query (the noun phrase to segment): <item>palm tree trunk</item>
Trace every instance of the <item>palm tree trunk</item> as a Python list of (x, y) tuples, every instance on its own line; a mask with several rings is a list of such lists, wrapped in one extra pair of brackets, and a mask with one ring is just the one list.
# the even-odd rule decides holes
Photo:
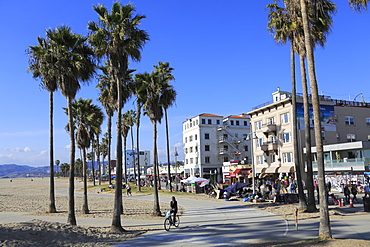
[(170, 193), (171, 191), (172, 193), (172, 184), (171, 186), (172, 179), (170, 169), (170, 159), (169, 136), (168, 117), (167, 119), (167, 109), (164, 109), (165, 118), (166, 128), (166, 132), (167, 148), (167, 155), (168, 171), (169, 188)]
[(112, 181), (111, 168), (111, 128), (112, 124), (111, 122), (112, 116), (110, 115), (108, 115), (108, 165), (109, 185), (112, 185)]
[(293, 46), (291, 43), (291, 65), (292, 87), (292, 122), (293, 130), (292, 128), (293, 140), (293, 146), (294, 144), (293, 153), (293, 158), (295, 165), (298, 189), (299, 203), (299, 209), (304, 211), (307, 207), (302, 182), (302, 170), (301, 163), (299, 158), (298, 149), (298, 143), (297, 124), (297, 120), (296, 113), (297, 109), (296, 104), (296, 95), (295, 62), (295, 55), (294, 53)]
[[(92, 161), (91, 159), (92, 163), (92, 174), (93, 182), (93, 186), (96, 186), (95, 179), (95, 149), (93, 145), (92, 146), (92, 155), (91, 157)], [(94, 142), (94, 136), (93, 134), (92, 143)]]
[(137, 148), (137, 162), (138, 176), (139, 182), (137, 187), (137, 191), (140, 192), (141, 190), (140, 178), (141, 174), (140, 165), (140, 156), (139, 139), (139, 129), (140, 123), (141, 107), (139, 102), (137, 105), (137, 134), (136, 138)]
[(134, 145), (133, 129), (132, 127), (134, 126), (131, 126), (130, 128), (131, 140), (131, 144), (132, 156), (133, 160), (134, 176), (135, 184), (137, 185), (139, 181), (137, 177), (136, 167), (135, 160), (135, 156), (134, 147), (133, 149)]
[(87, 169), (86, 156), (86, 152), (85, 148), (82, 148), (83, 156), (83, 174), (84, 192), (84, 201), (82, 209), (82, 213), (85, 214), (89, 214), (88, 204), (87, 193)]
[(48, 212), (51, 213), (56, 213), (55, 199), (55, 195), (54, 176), (54, 153), (53, 142), (54, 144), (53, 137), (53, 92), (50, 92), (49, 96), (50, 112), (50, 130), (49, 128), (50, 134), (50, 141), (49, 145), (50, 151), (49, 150), (50, 160), (49, 162), (50, 166), (50, 203)]
[(72, 112), (72, 100), (74, 100), (70, 97), (67, 98), (68, 110), (69, 127), (70, 139), (71, 148), (70, 153), (70, 166), (69, 187), (69, 206), (68, 217), (67, 222), (72, 225), (77, 225), (76, 221), (74, 203), (74, 174), (75, 144), (74, 130)]
[(306, 185), (308, 196), (307, 212), (313, 212), (317, 211), (315, 203), (314, 191), (313, 174), (312, 164), (311, 147), (311, 130), (310, 123), (309, 104), (308, 93), (305, 64), (305, 60), (304, 56), (300, 56), (300, 63), (302, 83), (303, 96), (304, 116), (305, 129), (306, 153), (307, 174)]
[(97, 134), (97, 155), (98, 171), (99, 169), (98, 174), (98, 183), (100, 186), (102, 181), (101, 178), (101, 170), (100, 155), (100, 149), (99, 140), (100, 142), (99, 138), (99, 134)]
[(125, 231), (121, 224), (122, 202), (122, 140), (121, 136), (122, 130), (121, 124), (122, 120), (122, 91), (119, 78), (116, 78), (118, 95), (118, 99), (117, 122), (117, 147), (116, 151), (117, 155), (116, 170), (116, 180), (115, 195), (115, 199), (113, 217), (111, 228), (112, 231), (116, 231), (121, 232)]
[(324, 166), (323, 149), (321, 131), (320, 104), (318, 92), (318, 87), (316, 77), (314, 60), (314, 56), (310, 32), (308, 20), (307, 8), (307, 4), (306, 0), (300, 0), (302, 16), (305, 38), (305, 45), (307, 54), (309, 75), (310, 81), (310, 85), (312, 96), (312, 101), (314, 118), (315, 136), (318, 170), (318, 176), (319, 194), (321, 194), (320, 201), (320, 217), (319, 238), (322, 239), (332, 238), (329, 215), (327, 198), (326, 197), (327, 192), (325, 186), (325, 175)]
[(161, 216), (160, 205), (159, 205), (158, 186), (158, 174), (157, 170), (158, 166), (157, 151), (157, 128), (156, 121), (152, 121), (153, 125), (153, 141), (154, 141), (153, 145), (153, 149), (154, 169), (154, 206), (153, 215), (156, 216)]

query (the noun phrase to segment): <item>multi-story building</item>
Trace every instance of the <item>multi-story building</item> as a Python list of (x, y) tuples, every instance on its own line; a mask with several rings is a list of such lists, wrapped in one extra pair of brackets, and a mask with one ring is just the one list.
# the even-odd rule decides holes
[(218, 115), (208, 114), (201, 114), (183, 122), (183, 138), (185, 158), (184, 163), (185, 174), (190, 175), (203, 177), (218, 181), (224, 178), (222, 170), (223, 163), (230, 163), (230, 161), (241, 163), (248, 163), (251, 157), (248, 136), (250, 131), (249, 118), (245, 115), (223, 117)]
[[(337, 172), (346, 171), (364, 171), (368, 169), (366, 157), (370, 157), (368, 147), (368, 143), (362, 143), (370, 141), (370, 103), (338, 100), (332, 99), (326, 96), (320, 96), (320, 102), (321, 120), (322, 128), (321, 133), (324, 146), (324, 153), (326, 170)], [(277, 176), (282, 173), (295, 173), (295, 161), (293, 156), (294, 150), (292, 135), (293, 131), (292, 119), (293, 113), (291, 93), (278, 90), (272, 94), (274, 101), (257, 106), (247, 113), (251, 116), (251, 128), (254, 134), (253, 150), (255, 165), (255, 172), (258, 174), (268, 174)], [(303, 98), (297, 95), (297, 107), (296, 114), (298, 134), (297, 133), (298, 148), (298, 152), (301, 162), (304, 162), (305, 132), (303, 102)], [(317, 170), (316, 160), (313, 118), (312, 115), (312, 107), (310, 104), (310, 125), (311, 137), (314, 165), (314, 171)], [(353, 159), (358, 159), (362, 159), (360, 163), (348, 163)], [(335, 160), (335, 165), (333, 168), (333, 160)], [(360, 142), (356, 144), (352, 142)], [(331, 168), (327, 168), (330, 164)]]
[[(126, 150), (126, 156), (124, 152), (123, 162), (124, 162), (126, 158), (127, 170), (127, 175), (129, 176), (133, 176), (135, 171), (137, 172), (137, 158), (138, 160), (137, 154), (137, 150)], [(140, 151), (139, 154), (140, 169), (140, 173), (141, 175), (145, 175), (147, 174), (147, 170), (150, 166), (151, 168), (150, 159), (150, 151)], [(134, 167), (134, 163), (135, 165), (135, 170)], [(135, 160), (134, 162), (134, 158), (135, 156)]]

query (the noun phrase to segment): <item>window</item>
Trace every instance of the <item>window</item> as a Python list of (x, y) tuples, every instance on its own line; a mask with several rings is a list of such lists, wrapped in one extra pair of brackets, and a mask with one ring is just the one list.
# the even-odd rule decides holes
[(195, 134), (194, 139), (197, 140), (197, 134)]
[(193, 158), (190, 158), (190, 164), (193, 164)]
[(356, 140), (356, 135), (354, 134), (347, 134), (347, 141), (350, 142), (355, 142)]
[(244, 146), (244, 151), (248, 151), (248, 146), (246, 146), (248, 145)]
[(188, 159), (187, 160), (186, 158), (185, 163), (188, 164)]
[(205, 151), (210, 151), (210, 145), (205, 145)]
[(270, 154), (270, 162), (273, 163), (276, 161), (276, 157), (275, 154)]
[(229, 157), (228, 156), (224, 156), (223, 161), (224, 162), (229, 162)]
[(260, 164), (258, 165), (264, 164), (264, 157), (261, 155), (259, 155), (255, 158), (257, 158), (257, 164)]
[(193, 140), (193, 136), (189, 136), (189, 142), (192, 142)]
[(210, 119), (208, 119), (208, 124), (212, 124), (212, 120)]
[(198, 152), (198, 146), (195, 146), (195, 152)]
[(289, 113), (283, 113), (285, 114), (281, 114), (280, 118), (281, 116), (281, 122), (282, 124), (289, 123)]
[(216, 120), (217, 125), (221, 124), (220, 123), (220, 120)]
[(195, 157), (195, 164), (198, 164), (198, 157)]
[(285, 133), (281, 134), (282, 137), (281, 138), (283, 142), (283, 143), (287, 143), (291, 142), (290, 133)]
[(243, 134), (243, 140), (248, 140), (248, 134)]
[(269, 142), (272, 143), (276, 143), (276, 136), (274, 135), (270, 135), (269, 138)]
[(267, 121), (269, 125), (276, 123), (275, 122), (275, 118), (273, 117), (271, 118), (269, 118), (268, 121)]
[(223, 148), (224, 151), (228, 151), (228, 146), (226, 145), (224, 145)]
[(192, 127), (192, 122), (190, 122), (190, 127)]
[(239, 120), (236, 120), (236, 125), (239, 126), (240, 124)]
[(263, 144), (263, 138), (258, 138), (257, 141), (257, 147), (261, 147)]
[(370, 127), (370, 118), (366, 118), (366, 125)]
[(185, 137), (185, 143), (187, 143), (187, 137)]
[(348, 125), (352, 126), (355, 125), (354, 118), (355, 117), (349, 116), (345, 116), (345, 124)]
[(207, 156), (205, 158), (205, 163), (210, 163), (210, 158), (211, 157)]
[(248, 122), (246, 121), (244, 121), (244, 126), (248, 126)]
[(207, 139), (211, 139), (209, 137), (209, 133), (205, 133), (205, 134), (204, 138)]
[(283, 153), (283, 162), (286, 163), (292, 162), (292, 153)]
[(233, 125), (234, 125), (234, 120), (230, 120), (230, 124)]
[(205, 124), (206, 123), (205, 119), (201, 119), (202, 124)]
[(187, 154), (188, 153), (188, 149), (186, 147), (185, 149), (185, 154)]
[(193, 151), (193, 147), (190, 147), (190, 153), (194, 152)]
[(258, 130), (262, 129), (262, 121), (257, 121), (256, 124), (256, 130)]

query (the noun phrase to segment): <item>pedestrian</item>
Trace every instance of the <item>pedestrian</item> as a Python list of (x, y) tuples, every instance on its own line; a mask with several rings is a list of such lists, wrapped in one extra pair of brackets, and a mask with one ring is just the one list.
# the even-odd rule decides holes
[(176, 200), (174, 196), (172, 196), (172, 201), (171, 199), (170, 206), (171, 210), (170, 211), (172, 215), (173, 213), (173, 224), (175, 224), (176, 220), (176, 216), (178, 209), (177, 201)]
[(365, 195), (364, 196), (363, 198), (365, 198), (369, 195), (370, 198), (370, 189), (369, 184), (366, 183), (363, 188), (364, 190)]
[(354, 201), (358, 202), (357, 196), (356, 198), (358, 192), (356, 184), (353, 184), (351, 188), (351, 192), (353, 196), (353, 201)]
[(344, 195), (347, 202), (349, 202), (350, 196), (350, 191), (348, 185), (349, 184), (345, 185), (344, 190)]
[(296, 193), (296, 186), (293, 180), (290, 184), (290, 193)]
[(327, 183), (327, 190), (329, 194), (331, 191), (331, 187), (332, 187), (330, 179)]
[(316, 190), (317, 196), (317, 200), (319, 203), (319, 189), (317, 181), (315, 179), (314, 184), (314, 189)]
[(131, 189), (130, 185), (128, 183), (126, 186), (127, 192), (127, 196), (130, 196), (128, 195), (132, 196)]

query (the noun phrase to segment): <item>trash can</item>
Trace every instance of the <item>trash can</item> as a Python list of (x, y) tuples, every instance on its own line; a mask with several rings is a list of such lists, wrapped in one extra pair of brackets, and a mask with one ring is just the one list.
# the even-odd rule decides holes
[(366, 197), (367, 198), (363, 198), (364, 210), (366, 212), (370, 212), (370, 198)]

